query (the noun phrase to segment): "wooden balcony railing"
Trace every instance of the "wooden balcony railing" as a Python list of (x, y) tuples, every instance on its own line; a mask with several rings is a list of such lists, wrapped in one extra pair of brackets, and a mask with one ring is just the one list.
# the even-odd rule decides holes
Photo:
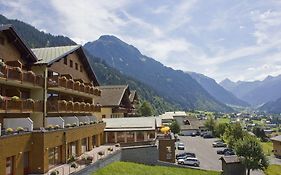
[(81, 102), (77, 102), (61, 100), (49, 100), (47, 103), (47, 111), (50, 113), (89, 113), (96, 112), (100, 111), (101, 108), (100, 105), (94, 105), (89, 103)]
[(13, 67), (5, 65), (6, 66), (2, 66), (0, 70), (3, 75), (1, 78), (3, 78), (7, 80), (15, 80), (20, 82), (21, 83), (27, 83), (31, 84), (35, 86), (38, 86), (43, 87), (44, 83), (44, 80), (42, 76), (41, 75), (37, 75), (32, 71), (26, 71), (18, 67)]
[(79, 81), (74, 81), (73, 79), (65, 77), (66, 76), (60, 76), (56, 75), (58, 76), (53, 76), (48, 78), (48, 87), (62, 87), (67, 89), (76, 91), (89, 94), (94, 95), (100, 96), (101, 95), (101, 91), (93, 86), (88, 84), (82, 83)]
[(6, 98), (7, 99), (1, 99), (0, 104), (0, 112), (3, 113), (24, 113), (39, 112), (43, 112), (43, 102), (38, 100), (26, 99), (28, 100), (22, 99), (15, 100)]
[(115, 107), (117, 108), (113, 108), (112, 111), (114, 113), (128, 113), (128, 109), (127, 108), (119, 107)]

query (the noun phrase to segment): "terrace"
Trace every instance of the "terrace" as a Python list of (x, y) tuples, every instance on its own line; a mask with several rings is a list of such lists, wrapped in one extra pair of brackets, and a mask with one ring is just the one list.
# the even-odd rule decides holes
[(21, 67), (21, 63), (19, 61), (15, 66), (15, 67), (7, 65), (2, 62), (1, 61), (2, 65), (0, 67), (0, 83), (5, 83), (5, 85), (9, 85), (27, 88), (42, 88), (44, 84), (44, 80), (43, 76), (39, 75), (37, 75), (32, 71), (27, 71), (22, 69)]
[(62, 100), (49, 100), (47, 103), (47, 109), (48, 113), (87, 113), (98, 112), (101, 110), (101, 106), (97, 104), (93, 104), (82, 102), (77, 102)]
[(43, 110), (43, 102), (39, 100), (27, 99), (21, 99), (15, 96), (13, 97), (6, 97), (0, 96), (0, 113), (27, 113), (42, 112)]
[(54, 75), (54, 76), (48, 78), (48, 89), (54, 91), (60, 92), (67, 93), (80, 96), (89, 97), (89, 95), (101, 96), (101, 91), (92, 85), (93, 84), (83, 82), (83, 80), (75, 80), (69, 75), (61, 75), (63, 76), (58, 75)]

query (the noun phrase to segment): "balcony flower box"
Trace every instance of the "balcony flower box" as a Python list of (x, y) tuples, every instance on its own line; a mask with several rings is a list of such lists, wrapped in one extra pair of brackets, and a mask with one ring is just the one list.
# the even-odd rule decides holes
[(35, 73), (31, 71), (26, 71), (28, 72), (23, 72), (23, 81), (26, 82), (30, 83), (35, 84)]
[(67, 88), (67, 81), (68, 79), (64, 76), (60, 77), (59, 78), (59, 86)]
[(69, 79), (67, 82), (67, 87), (68, 89), (72, 89), (73, 91), (74, 87), (74, 80), (73, 79)]
[(8, 71), (8, 78), (13, 79), (20, 81), (22, 81), (22, 71), (20, 67), (12, 67), (14, 68), (9, 68)]
[(71, 128), (72, 127), (71, 124), (66, 124), (65, 127), (67, 128)]
[(75, 123), (74, 123), (70, 126), (75, 127), (78, 125)]

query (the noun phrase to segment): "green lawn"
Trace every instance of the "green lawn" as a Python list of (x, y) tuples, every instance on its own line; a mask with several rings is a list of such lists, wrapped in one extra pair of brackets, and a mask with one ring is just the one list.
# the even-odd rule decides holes
[(266, 175), (281, 175), (281, 165), (270, 165), (265, 172)]
[(187, 168), (176, 168), (172, 167), (156, 166), (151, 166), (140, 164), (125, 162), (115, 162), (103, 168), (92, 174), (93, 175), (217, 175), (221, 174), (219, 172), (211, 171), (198, 170)]
[(262, 147), (264, 152), (267, 156), (270, 156), (272, 154), (273, 146), (272, 142), (261, 142)]

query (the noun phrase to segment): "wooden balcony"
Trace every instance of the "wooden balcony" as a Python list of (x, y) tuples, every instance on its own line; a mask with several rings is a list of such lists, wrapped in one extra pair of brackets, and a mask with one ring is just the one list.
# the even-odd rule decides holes
[(7, 65), (0, 67), (0, 71), (2, 75), (0, 77), (0, 83), (4, 83), (8, 85), (23, 87), (28, 88), (42, 88), (44, 84), (44, 80), (43, 76), (39, 75), (36, 75), (34, 72), (30, 71), (26, 71), (22, 69), (19, 67), (12, 67)]
[(100, 96), (101, 95), (101, 91), (90, 84), (88, 83), (84, 83), (80, 81), (76, 81), (68, 77), (64, 76), (53, 76), (48, 78), (48, 89), (51, 90), (59, 92), (67, 93), (79, 96), (88, 97), (88, 99), (92, 95)]
[(26, 100), (22, 99), (15, 100), (9, 99), (2, 99), (0, 102), (0, 113), (28, 113), (39, 112), (43, 112), (43, 103), (42, 101), (38, 101), (29, 99)]
[(95, 105), (83, 102), (77, 102), (61, 100), (51, 100), (47, 102), (47, 112), (50, 113), (90, 113), (100, 111), (100, 107), (99, 105)]

